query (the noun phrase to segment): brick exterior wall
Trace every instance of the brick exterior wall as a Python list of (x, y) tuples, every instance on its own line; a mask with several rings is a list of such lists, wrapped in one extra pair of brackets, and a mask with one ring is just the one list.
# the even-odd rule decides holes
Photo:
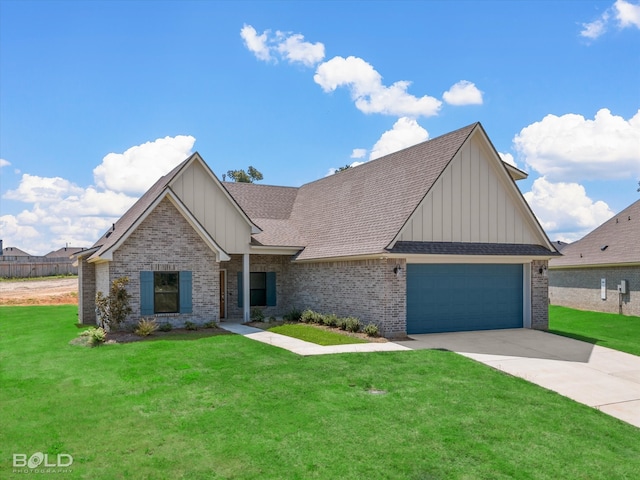
[(192, 271), (192, 314), (160, 314), (152, 316), (160, 323), (169, 323), (177, 327), (183, 326), (186, 321), (198, 324), (219, 320), (219, 263), (216, 262), (215, 255), (168, 199), (164, 199), (156, 208), (138, 227), (118, 250), (113, 253), (113, 261), (108, 263), (109, 275), (109, 282), (122, 276), (129, 277), (128, 291), (131, 295), (131, 305), (133, 312), (127, 319), (128, 324), (136, 324), (140, 319), (140, 271)]
[[(405, 336), (406, 332), (406, 266), (403, 260), (370, 260), (292, 264), (290, 279), (292, 292), (291, 298), (293, 307), (300, 309), (309, 308), (324, 313), (334, 313), (339, 316), (356, 316), (366, 323), (378, 324), (381, 334), (387, 337)], [(403, 269), (398, 276), (392, 271), (397, 264)]]
[(79, 289), (78, 296), (79, 300), (78, 313), (78, 317), (79, 323), (94, 325), (96, 324), (95, 306), (96, 284), (95, 268), (94, 264), (87, 263), (85, 258), (78, 259), (78, 275)]
[[(539, 330), (548, 330), (548, 306), (549, 302), (548, 289), (548, 261), (535, 260), (531, 264), (531, 328)], [(539, 273), (542, 267), (544, 273)]]
[[(609, 313), (621, 313), (625, 315), (640, 316), (640, 265), (630, 267), (563, 268), (549, 270), (549, 292), (551, 304), (584, 310), (598, 311)], [(616, 287), (623, 279), (627, 280), (629, 289), (627, 294), (622, 295), (622, 304)], [(606, 300), (601, 299), (601, 278), (606, 278)]]

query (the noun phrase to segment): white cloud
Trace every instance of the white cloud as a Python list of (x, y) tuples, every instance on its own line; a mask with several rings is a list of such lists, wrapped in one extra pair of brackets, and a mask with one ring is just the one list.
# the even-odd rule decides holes
[(14, 200), (29, 203), (44, 203), (57, 202), (66, 196), (82, 193), (82, 189), (71, 182), (60, 177), (41, 177), (33, 175), (24, 174), (17, 189), (7, 191), (3, 197), (10, 200)]
[(260, 36), (252, 25), (244, 25), (240, 33), (247, 49), (253, 53), (259, 60), (266, 61), (276, 61), (280, 59), (286, 60), (290, 63), (298, 63), (311, 67), (322, 61), (325, 55), (325, 48), (323, 44), (319, 42), (313, 43), (304, 41), (304, 35), (278, 31), (273, 35), (270, 30), (265, 30)]
[(614, 115), (607, 109), (600, 109), (592, 121), (576, 114), (567, 114), (562, 116), (548, 115), (540, 121), (526, 127), (513, 139), (514, 147), (527, 165), (552, 181), (575, 181), (591, 179), (617, 179), (640, 175), (640, 110), (629, 120)]
[(621, 29), (633, 27), (640, 28), (640, 4), (634, 3), (624, 0), (616, 0), (614, 4), (602, 13), (601, 16), (592, 22), (582, 24), (583, 29), (581, 30), (580, 35), (591, 40), (595, 40), (601, 36), (607, 31), (612, 19), (615, 19), (617, 28)]
[(426, 141), (429, 137), (427, 130), (420, 126), (415, 119), (403, 117), (397, 120), (392, 129), (383, 133), (380, 138), (373, 147), (369, 159), (371, 160), (403, 149), (421, 142)]
[(162, 138), (137, 146), (131, 147), (123, 153), (111, 153), (104, 157), (102, 163), (93, 170), (96, 185), (102, 189), (133, 194), (142, 194), (159, 178), (168, 172), (191, 154), (191, 150), (195, 142), (195, 138), (191, 136), (177, 135), (179, 136)]
[(356, 148), (355, 150), (354, 148), (350, 157), (351, 158), (355, 158), (360, 159), (358, 158), (363, 158), (366, 156), (367, 150), (365, 149), (360, 148)]
[(633, 27), (640, 28), (640, 4), (635, 4), (622, 0), (617, 0), (614, 5), (615, 16), (619, 23), (620, 28)]
[(498, 152), (499, 155), (503, 162), (507, 163), (517, 168), (518, 168), (514, 158), (512, 154), (508, 153), (506, 153)]
[(411, 83), (407, 81), (398, 81), (389, 86), (383, 86), (381, 75), (368, 63), (360, 58), (351, 56), (346, 58), (338, 56), (319, 65), (314, 76), (314, 81), (326, 92), (334, 91), (339, 87), (348, 87), (357, 108), (364, 113), (377, 113), (401, 116), (432, 116), (437, 114), (441, 107), (442, 102), (435, 98), (427, 95), (419, 98), (406, 92)]
[(288, 36), (282, 32), (278, 32), (279, 36), (284, 39), (275, 48), (291, 63), (301, 63), (307, 66), (311, 67), (322, 61), (325, 55), (325, 49), (323, 44), (319, 42), (315, 43), (305, 42), (302, 34), (292, 34)]
[(113, 223), (134, 203), (138, 195), (144, 192), (159, 178), (188, 157), (195, 141), (190, 135), (163, 138), (131, 148), (121, 154), (109, 153), (94, 171), (94, 179), (97, 185), (84, 188), (60, 177), (41, 177), (24, 173), (18, 187), (5, 193), (3, 198), (32, 204), (29, 208), (15, 215), (0, 216), (0, 236), (6, 245), (18, 247), (33, 254), (43, 254), (66, 245), (87, 247), (92, 245), (104, 232)]
[(6, 166), (10, 166), (11, 164), (10, 162), (2, 158), (0, 158), (0, 168), (2, 168)]
[(592, 22), (588, 23), (582, 23), (583, 29), (579, 34), (584, 37), (592, 40), (596, 39), (605, 33), (607, 29), (608, 15), (606, 12), (602, 17)]
[(253, 26), (248, 25), (244, 25), (240, 34), (244, 41), (246, 48), (252, 52), (259, 60), (268, 61), (273, 60), (270, 52), (270, 48), (267, 44), (268, 40), (268, 30), (259, 35)]
[(587, 196), (585, 189), (582, 185), (575, 183), (552, 183), (542, 176), (534, 181), (530, 192), (524, 194), (525, 198), (548, 235), (554, 240), (560, 240), (570, 242), (578, 240), (605, 221), (612, 217), (614, 213), (604, 201), (594, 201)]
[(451, 105), (461, 106), (464, 105), (481, 105), (483, 102), (482, 92), (478, 89), (474, 83), (464, 80), (462, 80), (453, 85), (449, 90), (443, 93), (443, 98), (445, 102)]

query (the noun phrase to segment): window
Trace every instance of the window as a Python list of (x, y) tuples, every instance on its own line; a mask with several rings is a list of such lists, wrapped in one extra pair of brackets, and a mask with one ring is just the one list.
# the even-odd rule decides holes
[(267, 302), (266, 301), (266, 272), (250, 272), (250, 306), (266, 306)]
[(154, 272), (154, 313), (176, 313), (180, 311), (179, 306), (179, 272)]
[(171, 272), (161, 271), (140, 271), (140, 315), (168, 314), (175, 313), (185, 314), (192, 313), (192, 271)]
[[(250, 272), (250, 283), (249, 294), (250, 306), (277, 306), (276, 289), (276, 272)], [(243, 271), (237, 273), (238, 296), (237, 294), (238, 301), (237, 306), (243, 308)]]

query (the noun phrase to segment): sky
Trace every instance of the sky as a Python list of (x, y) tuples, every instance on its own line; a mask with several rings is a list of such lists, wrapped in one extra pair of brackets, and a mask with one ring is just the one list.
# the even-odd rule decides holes
[(58, 1), (0, 0), (0, 235), (6, 247), (17, 247), (37, 256), (67, 245), (88, 248), (161, 176), (197, 150), (220, 178), (227, 170), (254, 167), (264, 174), (263, 184), (297, 186), (324, 177), (344, 165), (356, 165), (480, 121), (501, 157), (530, 175), (517, 184), (551, 240), (575, 241), (639, 198), (640, 162), (640, 2), (636, 0), (587, 1), (298, 1)]

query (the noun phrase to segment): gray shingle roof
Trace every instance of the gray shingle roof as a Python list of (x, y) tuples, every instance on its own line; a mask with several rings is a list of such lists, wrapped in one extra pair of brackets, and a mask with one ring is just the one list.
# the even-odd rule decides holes
[(539, 245), (517, 244), (481, 243), (445, 242), (424, 242), (402, 241), (396, 243), (393, 248), (389, 250), (391, 253), (410, 254), (460, 255), (507, 256), (526, 256), (561, 255), (558, 253), (553, 253), (548, 249)]
[(300, 187), (290, 218), (307, 241), (305, 250), (298, 256), (299, 260), (382, 253), (392, 240), (437, 179), (478, 124), (474, 124), (450, 133), (318, 180)]
[[(243, 211), (263, 231), (253, 235), (252, 243), (256, 245), (304, 248), (298, 255), (298, 260), (307, 260), (362, 255), (382, 254), (459, 150), (476, 128), (482, 128), (478, 122), (455, 131), (304, 185), (298, 188), (226, 182), (222, 185)], [(94, 246), (100, 249), (90, 258), (97, 258), (117, 243), (165, 190), (197, 152), (155, 183)], [(544, 249), (540, 254), (548, 255), (550, 250)]]
[(550, 267), (573, 266), (602, 265), (633, 263), (640, 263), (640, 200), (638, 200), (584, 237), (580, 240), (565, 246), (562, 250), (562, 257), (556, 258), (550, 261)]
[(157, 180), (155, 184), (141, 197), (136, 201), (132, 207), (115, 223), (113, 227), (106, 232), (92, 247), (101, 247), (89, 258), (97, 258), (118, 242), (141, 216), (153, 203), (177, 174), (191, 159), (196, 154), (194, 153), (166, 175)]

